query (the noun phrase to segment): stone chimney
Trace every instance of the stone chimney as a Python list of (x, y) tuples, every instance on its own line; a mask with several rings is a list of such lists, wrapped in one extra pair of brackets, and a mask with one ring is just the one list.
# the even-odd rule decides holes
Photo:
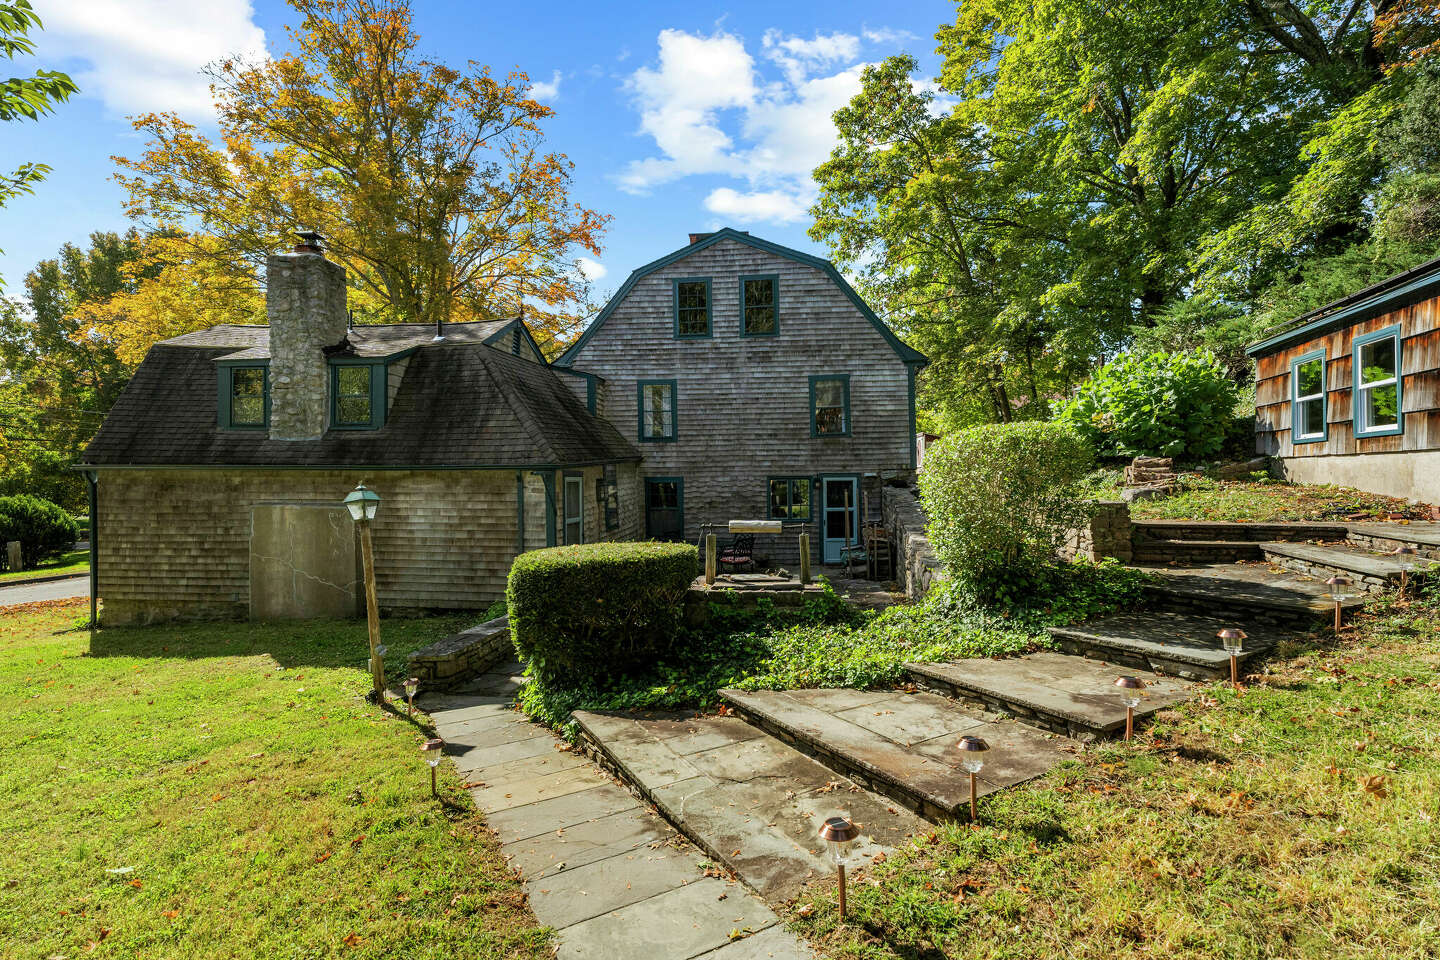
[(347, 334), (347, 296), (344, 267), (325, 258), (319, 233), (302, 232), (293, 252), (274, 254), (267, 259), (267, 311), (270, 357), (270, 438), (278, 440), (317, 440), (326, 430), (329, 413), (329, 372), (324, 348), (338, 344)]

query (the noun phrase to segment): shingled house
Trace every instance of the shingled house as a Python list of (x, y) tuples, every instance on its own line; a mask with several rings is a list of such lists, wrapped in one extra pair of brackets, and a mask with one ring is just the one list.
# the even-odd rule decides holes
[(374, 535), (384, 557), (377, 570), (379, 599), (386, 610), (480, 608), (502, 595), (511, 560), (518, 552), (554, 544), (641, 536), (639, 450), (608, 422), (593, 415), (545, 361), (522, 321), (448, 324), (441, 329), (413, 324), (347, 327), (345, 271), (308, 243), (267, 262), (267, 326), (220, 326), (164, 341), (152, 348), (82, 458), (95, 498), (96, 587), (106, 624), (184, 617), (352, 616), (361, 602), (354, 531), (340, 501), (361, 480), (383, 495)]
[(1279, 458), (1284, 477), (1300, 482), (1341, 484), (1423, 502), (1440, 503), (1440, 262), (1438, 258), (1302, 315), (1247, 349), (1257, 364), (1257, 451)]

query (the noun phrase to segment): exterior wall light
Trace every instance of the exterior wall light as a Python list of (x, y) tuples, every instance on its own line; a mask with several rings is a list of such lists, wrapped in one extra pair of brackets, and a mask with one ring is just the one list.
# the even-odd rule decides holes
[(420, 750), (422, 756), (430, 767), (432, 787), (432, 796), (438, 797), (437, 768), (443, 756), (444, 742), (442, 738), (432, 738), (427, 740), (421, 745)]
[(408, 703), (407, 716), (413, 717), (413, 701), (418, 689), (420, 682), (419, 677), (408, 677), (404, 683), (404, 692)]
[(376, 517), (380, 500), (380, 496), (361, 483), (344, 498), (344, 503), (359, 529), (361, 543), (366, 603), (372, 689), (369, 699), (378, 704), (384, 704), (384, 649), (380, 644), (379, 616), (374, 567), (374, 553), (370, 524)]
[(1217, 636), (1221, 640), (1223, 648), (1229, 657), (1232, 685), (1238, 687), (1238, 656), (1242, 653), (1243, 642), (1247, 637), (1246, 633), (1238, 628), (1225, 628), (1218, 632)]
[(836, 866), (838, 875), (839, 903), (839, 914), (841, 921), (845, 919), (847, 910), (846, 895), (846, 879), (845, 868), (849, 847), (859, 836), (858, 828), (847, 818), (841, 814), (826, 819), (819, 830), (819, 836), (826, 841), (832, 861)]
[(1399, 545), (1392, 553), (1401, 569), (1400, 594), (1402, 598), (1407, 596), (1408, 588), (1408, 572), (1413, 566), (1414, 558), (1417, 552), (1415, 547), (1407, 545)]
[(1129, 741), (1133, 738), (1134, 715), (1134, 709), (1140, 705), (1141, 699), (1141, 693), (1146, 687), (1144, 681), (1136, 677), (1130, 676), (1121, 676), (1115, 681), (1115, 685), (1120, 691), (1120, 697), (1126, 708), (1126, 728), (1125, 741)]
[(1353, 581), (1348, 577), (1340, 575), (1329, 577), (1325, 582), (1330, 588), (1329, 595), (1334, 600), (1334, 631), (1338, 634), (1342, 628), (1342, 618), (1343, 614), (1342, 607), (1343, 601), (1355, 595), (1348, 590)]
[(984, 764), (984, 755), (990, 748), (985, 740), (976, 736), (966, 735), (961, 737), (956, 748), (960, 752), (962, 768), (969, 774), (970, 796), (970, 814), (972, 823), (978, 821), (977, 788), (977, 777)]

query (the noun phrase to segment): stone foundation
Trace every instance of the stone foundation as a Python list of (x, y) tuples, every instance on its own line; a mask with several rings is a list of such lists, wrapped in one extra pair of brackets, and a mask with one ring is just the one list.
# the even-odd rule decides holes
[(514, 648), (506, 615), (468, 629), (411, 653), (408, 658), (408, 675), (419, 678), (421, 691), (441, 691), (451, 689), (486, 672), (496, 664), (514, 656)]
[(896, 546), (895, 563), (896, 579), (909, 600), (917, 600), (925, 596), (933, 584), (944, 577), (943, 569), (926, 536), (927, 517), (913, 492), (907, 489), (887, 486), (882, 488), (882, 511), (884, 528), (888, 530)]
[(1133, 533), (1128, 504), (1122, 501), (1095, 501), (1088, 525), (1070, 531), (1061, 552), (1068, 559), (1082, 557), (1095, 561), (1107, 558), (1113, 558), (1125, 563), (1132, 563), (1133, 555), (1132, 539)]

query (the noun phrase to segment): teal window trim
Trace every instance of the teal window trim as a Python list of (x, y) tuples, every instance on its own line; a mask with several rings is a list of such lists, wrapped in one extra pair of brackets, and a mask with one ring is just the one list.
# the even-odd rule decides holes
[[(770, 337), (779, 335), (780, 321), (779, 274), (762, 274), (760, 275), (743, 275), (739, 278), (740, 332), (741, 337)], [(746, 297), (746, 283), (754, 281), (768, 281), (772, 282), (773, 330), (753, 333), (748, 331), (746, 319), (747, 306)]]
[[(767, 478), (766, 485), (767, 518), (795, 521), (810, 521), (813, 516), (813, 476), (772, 476)], [(773, 499), (771, 495), (771, 485), (781, 482), (787, 483), (787, 508), (793, 511), (794, 505), (794, 485), (803, 484), (806, 491), (804, 516), (798, 516), (791, 513), (780, 515), (773, 512)]]
[[(562, 475), (561, 492), (562, 520), (565, 545), (585, 544), (585, 530), (584, 477), (582, 472), (564, 471)], [(573, 521), (568, 511), (568, 491), (573, 481), (578, 491), (578, 515)], [(579, 529), (577, 539), (572, 542), (569, 538), (571, 522), (577, 522)]]
[[(675, 339), (680, 340), (707, 339), (712, 338), (714, 327), (714, 303), (711, 282), (709, 277), (684, 277), (673, 279), (672, 284), (673, 334)], [(680, 327), (680, 285), (699, 283), (704, 285), (705, 299), (706, 328), (703, 333), (682, 333)]]
[[(1328, 364), (1325, 350), (1321, 348), (1295, 358), (1291, 363), (1291, 444), (1323, 443), (1328, 440)], [(1297, 427), (1302, 423), (1301, 412), (1302, 399), (1299, 393), (1299, 368), (1303, 365), (1319, 359), (1321, 366), (1321, 391), (1318, 398), (1321, 407), (1323, 428), (1321, 434), (1301, 436)], [(1313, 394), (1307, 402), (1314, 402)]]
[[(385, 424), (388, 377), (388, 364), (382, 360), (351, 358), (333, 358), (329, 361), (330, 375), (329, 395), (330, 417), (330, 428), (338, 430), (371, 430), (380, 428)], [(370, 416), (367, 422), (342, 423), (339, 414), (339, 371), (345, 367), (369, 367), (369, 390)]]
[[(809, 397), (808, 414), (810, 422), (810, 437), (815, 438), (823, 438), (848, 437), (852, 435), (853, 427), (851, 415), (850, 374), (832, 374), (830, 375), (813, 375), (809, 377)], [(838, 381), (842, 383), (844, 430), (837, 432), (820, 432), (817, 424), (816, 409), (816, 388), (819, 382)]]
[[(1352, 345), (1352, 423), (1353, 435), (1357, 438), (1364, 438), (1397, 435), (1404, 433), (1403, 394), (1403, 346), (1402, 327), (1398, 323), (1354, 338)], [(1370, 428), (1363, 427), (1365, 406), (1361, 380), (1361, 350), (1365, 345), (1387, 338), (1394, 338), (1396, 406), (1396, 424)]]
[[(271, 408), (271, 393), (269, 377), (269, 360), (217, 363), (217, 423), (220, 429), (246, 430), (267, 430), (270, 422)], [(259, 369), (263, 371), (263, 417), (261, 424), (233, 423), (233, 371), (244, 369)]]
[(524, 475), (522, 471), (517, 470), (515, 474), (516, 486), (516, 555), (525, 552), (525, 490)]
[[(678, 388), (676, 379), (648, 379), (637, 381), (637, 435), (640, 442), (675, 442), (678, 435)], [(644, 395), (646, 386), (668, 385), (671, 407), (670, 430), (669, 435), (647, 436), (645, 420)]]

